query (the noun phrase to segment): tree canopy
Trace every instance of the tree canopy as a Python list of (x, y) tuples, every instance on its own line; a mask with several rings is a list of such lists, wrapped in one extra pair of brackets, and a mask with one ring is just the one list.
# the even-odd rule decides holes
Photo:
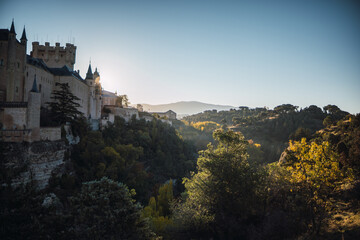
[[(252, 217), (262, 214), (261, 202), (263, 198), (263, 185), (264, 177), (262, 173), (256, 169), (252, 168), (247, 161), (248, 154), (246, 153), (247, 143), (241, 133), (236, 133), (232, 131), (216, 130), (213, 135), (217, 145), (209, 144), (207, 150), (201, 151), (197, 163), (197, 168), (198, 172), (193, 174), (191, 178), (184, 178), (187, 199), (175, 212), (178, 219), (184, 225), (196, 232), (202, 229), (212, 236), (225, 239), (240, 237), (244, 237), (246, 233), (246, 226), (252, 222)], [(198, 226), (197, 222), (202, 222), (203, 226)], [(213, 228), (209, 226), (217, 226)], [(211, 229), (216, 232), (208, 230)]]
[(146, 221), (141, 218), (141, 206), (135, 202), (132, 198), (135, 194), (134, 190), (129, 191), (124, 184), (116, 182), (104, 177), (100, 180), (83, 183), (80, 193), (71, 199), (71, 208), (73, 212), (74, 222), (73, 232), (77, 239), (151, 239), (153, 236)]

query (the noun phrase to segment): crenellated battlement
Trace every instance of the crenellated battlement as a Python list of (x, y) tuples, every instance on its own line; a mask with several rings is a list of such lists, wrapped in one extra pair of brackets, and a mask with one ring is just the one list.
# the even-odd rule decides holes
[(73, 70), (74, 68), (75, 61), (76, 57), (76, 47), (74, 44), (66, 43), (66, 46), (60, 46), (60, 43), (56, 42), (55, 46), (51, 46), (49, 42), (45, 42), (45, 45), (40, 45), (39, 42), (33, 42), (32, 44), (32, 48), (31, 55), (32, 57), (41, 59), (46, 63), (48, 67), (56, 68), (60, 68), (66, 65)]

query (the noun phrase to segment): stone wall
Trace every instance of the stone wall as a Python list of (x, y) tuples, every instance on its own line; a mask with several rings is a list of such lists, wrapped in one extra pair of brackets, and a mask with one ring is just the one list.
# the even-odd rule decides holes
[[(35, 181), (39, 189), (42, 189), (46, 187), (53, 172), (62, 168), (64, 164), (64, 160), (67, 149), (64, 141), (56, 141), (54, 142), (14, 143), (2, 143), (4, 150), (2, 158), (0, 159), (2, 167), (0, 171), (7, 171), (7, 175), (10, 175), (10, 179), (8, 179), (13, 187), (15, 187)], [(1, 182), (2, 186), (7, 183)]]
[(61, 127), (43, 127), (41, 128), (40, 129), (40, 140), (43, 141), (56, 141), (61, 139)]
[(0, 141), (7, 142), (31, 142), (32, 140), (32, 130), (28, 129), (25, 129), (21, 130), (0, 130)]
[(25, 70), (25, 78), (24, 97), (25, 101), (27, 101), (29, 92), (32, 88), (34, 80), (35, 74), (36, 74), (37, 87), (39, 91), (41, 94), (41, 106), (43, 107), (47, 107), (47, 102), (51, 102), (52, 101), (51, 97), (52, 91), (53, 91), (55, 87), (54, 76), (50, 72), (45, 70), (42, 68), (28, 64), (27, 63)]
[(0, 102), (6, 100), (7, 81), (7, 71), (8, 53), (8, 41), (1, 41), (0, 39)]
[(0, 121), (1, 121), (3, 125), (3, 129), (24, 129), (24, 127), (27, 123), (26, 118), (27, 108), (25, 105), (24, 107), (5, 108), (3, 109), (5, 110), (1, 111)]
[(137, 109), (135, 108), (129, 108), (111, 107), (111, 108), (108, 106), (111, 110), (111, 113), (115, 115), (115, 116), (119, 116), (125, 119), (126, 122), (129, 122), (132, 117), (135, 116), (137, 120), (138, 118), (139, 120), (139, 114)]

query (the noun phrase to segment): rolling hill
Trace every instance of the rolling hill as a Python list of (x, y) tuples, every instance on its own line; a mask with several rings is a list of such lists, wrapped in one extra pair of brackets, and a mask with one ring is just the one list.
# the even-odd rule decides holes
[(211, 110), (215, 109), (219, 111), (222, 110), (228, 110), (235, 107), (228, 105), (218, 105), (205, 103), (194, 101), (182, 101), (180, 102), (173, 103), (167, 104), (154, 105), (146, 104), (142, 104), (143, 106), (144, 111), (153, 112), (166, 112), (164, 111), (172, 110), (178, 114), (178, 118), (180, 118), (184, 116), (198, 113), (202, 112), (206, 110)]

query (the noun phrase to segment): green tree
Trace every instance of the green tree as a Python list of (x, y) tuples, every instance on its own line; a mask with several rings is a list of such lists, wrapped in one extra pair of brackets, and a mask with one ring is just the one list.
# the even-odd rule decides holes
[(341, 111), (338, 106), (334, 105), (330, 105), (330, 104), (328, 105), (323, 107), (323, 108), (325, 112), (325, 113), (330, 114), (335, 114)]
[(323, 121), (323, 125), (326, 127), (330, 126), (333, 122), (332, 118), (330, 117), (332, 116), (327, 116)]
[(71, 122), (75, 119), (84, 115), (77, 109), (81, 106), (77, 101), (81, 100), (76, 96), (71, 93), (68, 83), (58, 83), (54, 84), (59, 87), (59, 90), (53, 90), (51, 98), (53, 101), (47, 103), (50, 108), (51, 113), (53, 120), (60, 124), (64, 124), (67, 122)]
[(302, 138), (306, 138), (308, 141), (311, 137), (311, 130), (306, 128), (300, 127), (294, 132), (296, 133), (292, 133), (289, 138), (292, 140), (296, 140), (298, 141), (302, 139)]
[[(264, 180), (264, 174), (248, 164), (246, 150), (248, 142), (244, 140), (244, 138), (241, 133), (236, 133), (232, 131), (216, 130), (213, 134), (214, 139), (218, 142), (216, 146), (209, 144), (208, 149), (201, 151), (197, 162), (198, 172), (188, 179), (184, 179), (187, 197), (185, 203), (178, 207), (175, 214), (175, 220), (190, 227), (196, 227), (195, 231), (199, 230), (211, 231), (210, 235), (219, 238), (229, 239), (234, 238), (240, 238), (246, 235), (246, 226), (250, 225), (255, 218), (263, 214)], [(201, 226), (201, 221), (203, 221), (204, 226)], [(200, 219), (200, 227), (198, 224)]]
[(81, 191), (77, 196), (71, 198), (71, 208), (74, 219), (73, 233), (77, 239), (151, 239), (153, 236), (146, 221), (141, 218), (141, 206), (133, 201), (134, 190), (129, 191), (125, 184), (116, 182), (104, 177), (100, 180), (83, 183)]
[(116, 105), (119, 107), (128, 107), (128, 106), (130, 103), (127, 95), (121, 95), (117, 97), (116, 101)]
[(294, 106), (290, 104), (281, 104), (283, 105), (276, 106), (274, 109), (274, 111), (280, 113), (284, 113), (295, 112), (298, 108), (298, 106)]

